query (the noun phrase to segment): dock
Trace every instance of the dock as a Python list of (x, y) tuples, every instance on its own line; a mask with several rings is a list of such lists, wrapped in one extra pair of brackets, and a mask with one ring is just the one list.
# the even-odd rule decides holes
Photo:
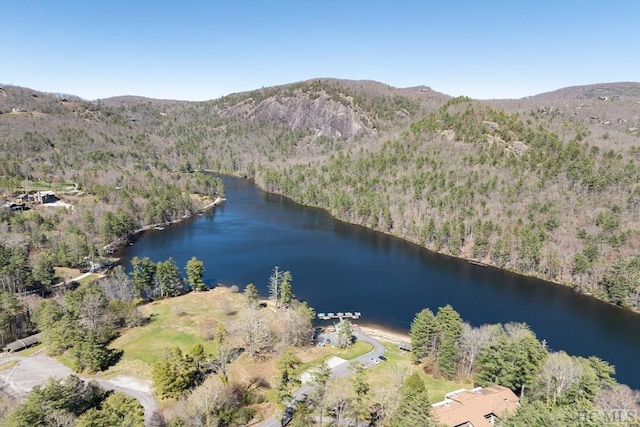
[(358, 319), (361, 315), (361, 313), (359, 312), (338, 312), (336, 313), (330, 312), (326, 313), (318, 313), (317, 316), (319, 319), (324, 320), (338, 319), (342, 320), (344, 318), (354, 319)]

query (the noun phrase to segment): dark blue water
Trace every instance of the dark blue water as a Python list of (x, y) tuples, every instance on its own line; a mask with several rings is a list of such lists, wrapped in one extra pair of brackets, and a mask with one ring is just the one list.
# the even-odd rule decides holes
[(595, 355), (615, 365), (619, 381), (640, 389), (640, 370), (637, 365), (640, 353), (640, 316), (577, 294), (568, 288), (435, 254), (399, 239), (336, 220), (323, 211), (304, 207), (278, 196), (265, 193), (246, 180), (224, 177), (224, 183), (228, 201), (214, 211), (163, 231), (148, 232), (120, 254), (126, 267), (133, 256), (148, 257), (157, 262), (172, 256), (182, 268), (190, 257), (195, 256), (205, 262), (207, 283), (235, 284), (242, 288), (252, 281), (265, 296), (268, 278), (273, 267), (277, 265), (293, 274), (293, 289), (298, 299), (305, 300), (319, 312), (360, 311), (363, 315), (360, 321), (407, 331), (414, 314), (427, 306), (433, 310), (450, 303), (465, 320), (475, 326), (487, 323), (525, 322), (554, 350), (564, 350), (573, 355)]

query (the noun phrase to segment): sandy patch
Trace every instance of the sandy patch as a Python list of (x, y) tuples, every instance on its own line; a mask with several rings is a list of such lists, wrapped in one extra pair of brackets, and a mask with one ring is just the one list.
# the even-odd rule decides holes
[(360, 326), (360, 328), (363, 332), (372, 337), (380, 340), (395, 343), (409, 343), (411, 342), (409, 334), (389, 329), (376, 325), (365, 324)]

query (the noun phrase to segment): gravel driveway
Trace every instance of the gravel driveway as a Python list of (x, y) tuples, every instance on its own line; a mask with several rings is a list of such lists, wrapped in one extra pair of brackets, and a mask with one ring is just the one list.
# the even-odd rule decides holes
[[(34, 387), (44, 383), (49, 377), (62, 378), (75, 373), (73, 371), (41, 351), (31, 356), (27, 357), (12, 355), (0, 355), (0, 365), (13, 361), (18, 362), (11, 366), (0, 370), (0, 389), (7, 393), (19, 399), (23, 397)], [(158, 406), (151, 389), (151, 381), (129, 376), (120, 376), (105, 380), (98, 377), (82, 378), (86, 380), (95, 379), (105, 390), (116, 390), (136, 399), (141, 403), (145, 410), (145, 419), (148, 423), (153, 412)]]

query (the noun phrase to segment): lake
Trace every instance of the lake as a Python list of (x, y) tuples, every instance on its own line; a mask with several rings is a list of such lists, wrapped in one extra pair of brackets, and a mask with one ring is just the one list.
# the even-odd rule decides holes
[(565, 350), (568, 354), (586, 356), (595, 355), (615, 365), (617, 380), (640, 390), (640, 377), (637, 363), (640, 352), (640, 316), (574, 292), (570, 288), (433, 253), (400, 239), (336, 220), (322, 210), (302, 206), (282, 197), (263, 192), (250, 181), (223, 176), (227, 201), (210, 212), (164, 230), (147, 232), (119, 253), (127, 270), (132, 256), (148, 257), (157, 262), (172, 256), (181, 269), (193, 255), (205, 262), (205, 282), (243, 286), (254, 282), (261, 294), (266, 295), (268, 278), (274, 266), (292, 272), (294, 293), (298, 299), (307, 301), (318, 312), (358, 311), (362, 313), (360, 323), (374, 324), (407, 332), (414, 314), (427, 307), (434, 311), (449, 303), (474, 327), (486, 323), (524, 322), (530, 325), (540, 340), (544, 339), (551, 350)]

